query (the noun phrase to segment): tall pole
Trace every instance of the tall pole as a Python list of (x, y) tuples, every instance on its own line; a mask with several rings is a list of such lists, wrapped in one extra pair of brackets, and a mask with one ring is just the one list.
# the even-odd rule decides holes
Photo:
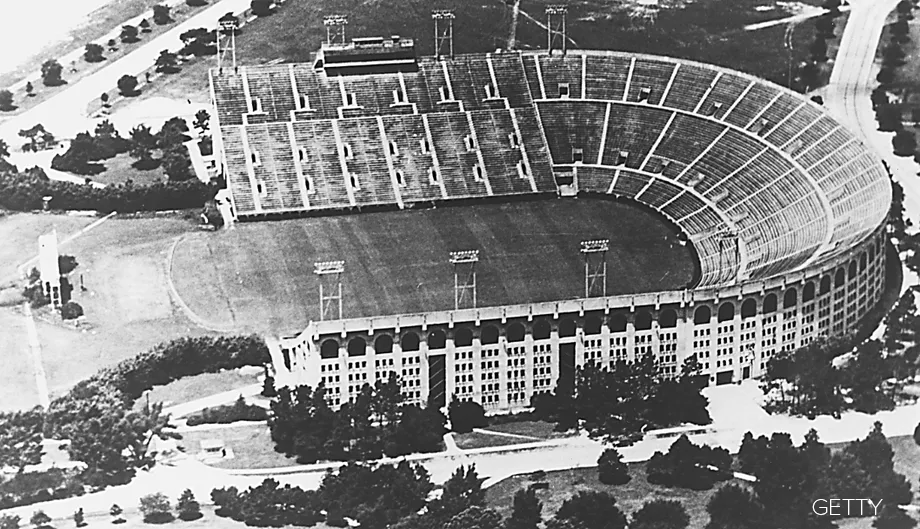
[[(344, 271), (344, 261), (314, 262), (314, 274), (319, 277), (320, 311), (320, 322), (326, 319), (327, 312), (331, 312), (334, 301), (338, 304), (334, 306), (338, 309), (337, 319), (342, 319), (343, 315), (343, 298), (342, 275)], [(328, 293), (325, 287), (326, 282), (330, 283), (332, 294)]]
[[(584, 255), (585, 265), (585, 298), (589, 298), (597, 290), (598, 282), (600, 282), (599, 296), (607, 296), (606, 282), (607, 272), (606, 254), (609, 249), (609, 239), (598, 239), (596, 240), (589, 240), (581, 242), (580, 252)], [(594, 263), (594, 267), (592, 269), (592, 260), (600, 260)]]
[[(464, 300), (470, 298), (472, 303), (472, 309), (477, 306), (476, 264), (479, 260), (479, 250), (451, 251), (449, 262), (454, 266), (455, 290), (455, 310), (459, 310)], [(461, 284), (460, 277), (461, 271), (468, 271), (464, 276), (464, 280)]]
[[(446, 46), (450, 57), (454, 56), (453, 39), (453, 23), (455, 16), (453, 10), (434, 10), (431, 15), (434, 25), (434, 33), (435, 57), (439, 59), (442, 55), (442, 49)], [(446, 23), (446, 28), (442, 27), (442, 23)]]
[[(547, 19), (547, 50), (549, 55), (552, 55), (553, 43), (554, 37), (556, 33), (561, 33), (563, 39), (562, 46), (563, 57), (566, 53), (567, 48), (566, 41), (566, 20), (567, 6), (563, 4), (552, 4), (546, 6), (545, 11)], [(556, 29), (556, 25), (561, 19), (561, 31)]]

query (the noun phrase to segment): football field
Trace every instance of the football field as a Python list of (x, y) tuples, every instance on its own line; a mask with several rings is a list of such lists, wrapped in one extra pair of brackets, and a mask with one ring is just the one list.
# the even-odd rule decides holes
[(684, 288), (695, 282), (698, 266), (691, 247), (678, 244), (677, 232), (656, 214), (637, 205), (598, 199), (572, 198), (348, 215), (238, 224), (234, 230), (188, 234), (177, 247), (169, 271), (179, 294), (195, 314), (207, 321), (243, 330), (288, 333), (300, 331), (310, 319), (319, 319), (319, 284), (313, 270), (315, 261), (344, 260), (344, 317), (357, 317), (453, 309), (454, 278), (448, 252), (460, 250), (480, 250), (477, 268), (478, 306), (489, 306), (575, 298), (584, 296), (584, 259), (579, 250), (581, 240), (609, 239), (608, 266), (608, 294), (623, 294)]

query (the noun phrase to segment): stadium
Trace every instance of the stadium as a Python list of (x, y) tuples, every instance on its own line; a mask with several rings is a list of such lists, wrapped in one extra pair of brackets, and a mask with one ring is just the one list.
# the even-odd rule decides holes
[[(476, 400), (492, 413), (520, 410), (587, 361), (606, 365), (652, 353), (665, 373), (677, 373), (683, 360), (695, 355), (713, 385), (760, 377), (773, 354), (803, 346), (818, 337), (852, 333), (879, 300), (886, 284), (885, 222), (891, 201), (890, 181), (878, 156), (815, 102), (771, 83), (720, 67), (662, 57), (604, 51), (509, 52), (417, 57), (412, 41), (395, 36), (325, 44), (311, 63), (219, 68), (210, 72), (211, 95), (216, 110), (215, 147), (229, 187), (229, 217), (241, 221), (231, 232), (246, 242), (223, 250), (244, 253), (275, 286), (261, 312), (295, 299), (288, 311), (306, 327), (298, 333), (282, 332), (270, 342), (278, 384), (324, 384), (334, 406), (354, 397), (362, 385), (398, 374), (407, 400), (443, 404), (452, 398)], [(268, 279), (239, 285), (240, 311), (256, 296)]]

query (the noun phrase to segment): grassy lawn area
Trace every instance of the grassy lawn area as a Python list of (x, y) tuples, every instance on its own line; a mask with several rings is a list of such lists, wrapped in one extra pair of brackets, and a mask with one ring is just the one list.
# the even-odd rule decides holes
[(468, 432), (470, 433), (453, 434), (454, 441), (459, 449), (471, 449), (512, 445), (530, 442), (524, 439), (495, 435), (491, 435), (478, 432)]
[(100, 174), (89, 176), (91, 180), (108, 185), (126, 183), (129, 179), (136, 185), (148, 185), (165, 181), (166, 177), (164, 171), (160, 168), (144, 171), (132, 167), (134, 160), (129, 154), (125, 153), (110, 159), (101, 161), (105, 166), (106, 170)]
[(223, 440), (225, 446), (233, 451), (234, 458), (208, 464), (220, 468), (243, 469), (267, 468), (291, 466), (298, 464), (294, 460), (274, 451), (268, 427), (263, 424), (182, 433), (183, 439), (179, 441), (179, 446), (188, 454), (193, 456), (200, 452), (200, 441), (208, 439), (218, 439)]
[(12, 411), (31, 408), (39, 404), (36, 382), (33, 372), (33, 364), (30, 354), (25, 327), (25, 318), (20, 316), (18, 308), (0, 308), (0, 362), (3, 366), (3, 383), (0, 383), (0, 411)]
[(493, 424), (482, 429), (493, 431), (525, 436), (534, 437), (542, 439), (552, 439), (566, 437), (569, 435), (565, 432), (558, 432), (554, 431), (554, 423), (542, 421), (517, 421), (500, 424)]
[[(88, 43), (102, 37), (132, 18), (141, 15), (157, 2), (149, 0), (113, 0), (85, 17), (84, 23), (72, 30), (64, 39), (47, 45), (38, 53), (17, 68), (0, 76), (0, 86), (5, 87), (13, 84), (39, 68), (44, 61), (52, 58), (56, 59), (76, 48), (82, 48)], [(151, 33), (139, 33), (140, 42), (126, 44), (117, 39), (117, 48), (113, 51), (106, 46), (104, 55), (107, 60), (97, 63), (88, 63), (82, 57), (73, 65), (78, 71), (72, 73), (70, 64), (64, 64), (63, 79), (68, 83), (57, 87), (46, 87), (40, 82), (33, 82), (35, 96), (27, 97), (24, 91), (14, 94), (15, 103), (20, 108), (9, 114), (14, 114), (37, 104), (55, 95), (65, 89), (68, 84), (73, 84), (128, 54), (152, 39), (174, 27), (176, 23), (160, 26), (149, 20)], [(171, 15), (174, 21), (179, 22), (208, 7), (191, 7), (182, 3), (171, 10)]]
[(251, 374), (243, 374), (240, 369), (212, 373), (206, 373), (180, 379), (163, 386), (155, 386), (150, 393), (150, 402), (163, 402), (165, 406), (187, 402), (253, 384), (258, 382), (258, 376)]
[(519, 490), (537, 481), (549, 482), (549, 490), (538, 491), (538, 497), (543, 503), (543, 519), (551, 518), (565, 500), (580, 490), (598, 490), (607, 492), (616, 498), (618, 507), (625, 513), (630, 514), (639, 509), (644, 503), (653, 499), (663, 499), (679, 501), (683, 504), (691, 518), (690, 529), (701, 529), (709, 521), (705, 509), (706, 505), (720, 484), (708, 491), (693, 491), (685, 489), (670, 489), (650, 484), (646, 481), (644, 464), (629, 464), (629, 472), (632, 478), (628, 484), (617, 486), (604, 485), (598, 481), (596, 468), (582, 468), (547, 473), (544, 479), (535, 479), (525, 476), (515, 476), (502, 481), (486, 490), (487, 505), (508, 517), (511, 513), (513, 496)]
[[(38, 237), (53, 230), (57, 231), (59, 241), (71, 234), (76, 232), (95, 221), (97, 218), (71, 216), (63, 214), (49, 214), (13, 213), (0, 217), (0, 245), (0, 283), (5, 282), (12, 276), (18, 279), (17, 268), (21, 264), (38, 255)], [(66, 245), (60, 248), (61, 253), (66, 253), (70, 250)]]

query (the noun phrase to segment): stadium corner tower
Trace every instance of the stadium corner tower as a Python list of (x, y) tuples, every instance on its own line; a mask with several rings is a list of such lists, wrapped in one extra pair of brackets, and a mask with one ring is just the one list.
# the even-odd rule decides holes
[[(774, 353), (797, 348), (816, 338), (851, 333), (878, 301), (885, 287), (885, 222), (891, 199), (891, 185), (879, 157), (821, 107), (801, 95), (759, 79), (719, 67), (663, 57), (603, 51), (570, 51), (565, 56), (516, 52), (417, 58), (412, 42), (396, 37), (357, 39), (348, 44), (325, 45), (313, 63), (252, 66), (210, 71), (210, 84), (218, 121), (215, 145), (231, 192), (233, 215), (240, 220), (350, 213), (361, 215), (360, 209), (392, 210), (515, 199), (575, 200), (589, 196), (638, 202), (673, 224), (692, 246), (700, 264), (696, 281), (686, 289), (611, 296), (573, 293), (568, 299), (490, 306), (433, 307), (427, 312), (379, 314), (362, 318), (315, 318), (297, 335), (270, 339), (278, 384), (325, 384), (331, 404), (338, 405), (357, 394), (361, 386), (397, 373), (408, 401), (444, 403), (454, 397), (478, 401), (491, 413), (527, 408), (533, 395), (553, 389), (558, 377), (573, 377), (576, 367), (592, 360), (603, 366), (647, 354), (655, 355), (665, 373), (677, 373), (683, 360), (695, 354), (714, 385), (761, 376)], [(337, 304), (334, 285), (322, 296), (332, 305)], [(477, 256), (456, 254), (455, 267)], [(337, 263), (320, 263), (334, 276)]]

